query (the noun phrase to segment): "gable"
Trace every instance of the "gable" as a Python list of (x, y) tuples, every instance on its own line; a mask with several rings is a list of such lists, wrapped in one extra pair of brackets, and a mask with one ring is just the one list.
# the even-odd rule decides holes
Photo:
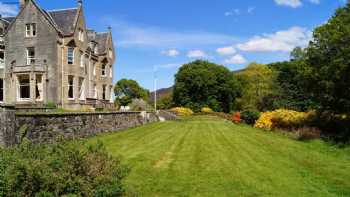
[(47, 23), (51, 26), (59, 33), (60, 33), (59, 29), (57, 27), (54, 22), (48, 14), (43, 10), (32, 0), (27, 0), (27, 2), (23, 8), (21, 8), (21, 9), (16, 17), (9, 17), (4, 19), (10, 23), (7, 29), (6, 30), (5, 34), (7, 34), (12, 27), (16, 22), (19, 16), (21, 16), (24, 14), (28, 16), (31, 14), (35, 13), (33, 12), (40, 14), (45, 19)]

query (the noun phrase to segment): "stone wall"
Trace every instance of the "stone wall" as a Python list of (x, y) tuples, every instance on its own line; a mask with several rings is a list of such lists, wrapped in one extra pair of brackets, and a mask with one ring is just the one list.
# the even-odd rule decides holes
[(14, 107), (6, 106), (0, 106), (0, 146), (10, 146), (16, 144), (17, 142), (15, 123), (15, 118), (16, 120)]
[(59, 137), (63, 137), (67, 139), (78, 139), (93, 136), (102, 133), (113, 132), (143, 125), (149, 123), (158, 121), (158, 117), (155, 113), (139, 112), (104, 112), (96, 113), (98, 112), (90, 113), (35, 113), (15, 114), (15, 111), (0, 111), (0, 145), (7, 146), (18, 143), (25, 137), (32, 141), (37, 143), (44, 142), (50, 142), (55, 140)]

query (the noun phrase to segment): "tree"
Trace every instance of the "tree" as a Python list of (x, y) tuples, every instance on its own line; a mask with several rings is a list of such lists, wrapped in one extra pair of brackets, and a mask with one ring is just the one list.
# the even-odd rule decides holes
[(267, 66), (262, 64), (252, 63), (245, 69), (237, 73), (236, 74), (241, 84), (242, 88), (242, 97), (238, 101), (240, 106), (242, 110), (255, 110), (264, 111), (271, 107), (267, 100), (269, 98), (274, 98), (275, 92), (279, 88), (275, 86), (275, 79), (276, 75), (275, 75), (274, 71)]
[(230, 112), (234, 107), (235, 99), (239, 96), (240, 90), (239, 84), (237, 80), (230, 70), (223, 66), (205, 61), (199, 60), (183, 65), (175, 76), (175, 83), (173, 95), (173, 101), (175, 105), (180, 106), (188, 107), (196, 111), (200, 111), (204, 107), (209, 107), (216, 111)]
[(131, 103), (133, 99), (140, 99), (147, 100), (149, 93), (149, 91), (141, 87), (136, 81), (132, 80), (125, 79), (121, 79), (121, 80), (117, 82), (114, 88), (114, 90), (116, 97), (116, 101), (119, 105), (124, 106), (126, 106), (130, 104)]
[(268, 66), (274, 70), (276, 74), (276, 82), (279, 87), (274, 104), (274, 108), (283, 108), (290, 109), (298, 111), (306, 111), (317, 108), (317, 104), (310, 98), (309, 93), (305, 92), (304, 85), (304, 77), (303, 75), (306, 65), (304, 60), (306, 56), (299, 54), (295, 54), (296, 51), (300, 52), (300, 48), (298, 48), (291, 53), (292, 60), (289, 61), (273, 63)]
[(305, 82), (304, 86), (307, 93), (316, 101), (320, 103), (321, 110), (336, 113), (350, 113), (350, 44), (350, 5), (348, 2), (347, 6), (338, 9), (333, 17), (325, 24), (316, 29), (313, 34), (313, 39), (307, 49), (306, 57), (306, 66), (304, 76)]

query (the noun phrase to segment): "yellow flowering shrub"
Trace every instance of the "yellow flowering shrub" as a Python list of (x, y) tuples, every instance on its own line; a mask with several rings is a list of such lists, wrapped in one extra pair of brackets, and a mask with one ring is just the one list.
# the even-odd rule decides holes
[(211, 108), (207, 107), (205, 107), (201, 109), (201, 112), (204, 113), (213, 113), (214, 112)]
[(261, 117), (258, 119), (255, 125), (256, 128), (266, 129), (267, 130), (271, 130), (275, 128), (287, 129), (291, 130), (299, 128), (305, 126), (305, 123), (314, 117), (315, 113), (314, 111), (306, 112), (299, 112), (291, 110), (281, 109), (279, 109), (274, 111), (262, 113)]
[(262, 113), (260, 117), (256, 122), (254, 126), (254, 127), (267, 130), (271, 130), (273, 127), (272, 118), (274, 114), (272, 113), (274, 112), (265, 112), (263, 113)]
[(175, 107), (177, 108), (173, 108), (169, 111), (171, 111), (175, 113), (180, 116), (189, 116), (194, 114), (194, 113), (191, 109), (183, 107)]

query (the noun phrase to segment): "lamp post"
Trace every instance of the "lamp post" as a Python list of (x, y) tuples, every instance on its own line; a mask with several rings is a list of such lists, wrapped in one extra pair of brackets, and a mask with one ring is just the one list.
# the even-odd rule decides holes
[(154, 66), (154, 109), (156, 113), (157, 111), (157, 66)]

